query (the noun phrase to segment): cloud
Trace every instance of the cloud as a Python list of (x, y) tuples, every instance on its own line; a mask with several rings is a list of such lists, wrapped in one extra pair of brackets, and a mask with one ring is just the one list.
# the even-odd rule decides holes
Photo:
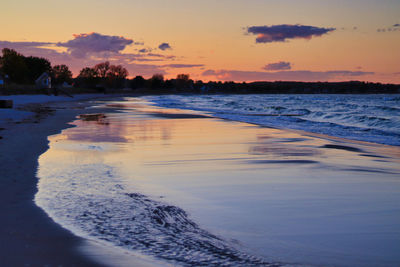
[(66, 47), (71, 55), (77, 57), (85, 57), (88, 53), (111, 52), (118, 53), (126, 48), (125, 47), (133, 43), (133, 40), (120, 36), (114, 36), (104, 35), (97, 33), (83, 33), (81, 34), (75, 34), (73, 39), (66, 42), (61, 42), (57, 43), (57, 46), (62, 47)]
[(59, 62), (65, 62), (69, 61), (70, 56), (68, 53), (55, 50), (55, 44), (50, 42), (20, 42), (0, 41), (0, 49), (7, 48), (13, 49), (22, 54), (26, 56), (34, 56), (46, 58), (52, 61), (56, 62), (56, 64), (62, 64)]
[(224, 81), (311, 81), (328, 81), (346, 79), (368, 75), (374, 74), (373, 72), (353, 71), (342, 70), (332, 71), (307, 71), (309, 70), (292, 71), (264, 72), (256, 71), (224, 70), (207, 70), (202, 73), (203, 76), (214, 76), (216, 79)]
[(169, 43), (163, 43), (158, 46), (159, 49), (164, 51), (169, 49), (173, 49), (172, 48)]
[(4, 41), (0, 41), (0, 47), (5, 47), (14, 49), (30, 47), (37, 47), (37, 48), (45, 46), (53, 45), (53, 43), (47, 42), (14, 42)]
[(166, 75), (167, 73), (166, 71), (161, 68), (161, 66), (149, 64), (139, 64), (133, 63), (125, 66), (129, 72), (130, 76), (134, 77), (140, 75), (148, 78), (151, 77), (154, 73)]
[(204, 67), (204, 65), (202, 64), (166, 64), (168, 65), (163, 65), (159, 67), (168, 68), (191, 68)]
[(153, 50), (148, 48), (144, 48), (137, 51), (140, 53), (148, 53), (152, 51)]
[(283, 25), (261, 26), (252, 26), (247, 28), (247, 33), (257, 35), (256, 42), (259, 43), (284, 42), (289, 39), (294, 39), (298, 38), (303, 39), (311, 39), (312, 37), (316, 37), (321, 36), (337, 29), (333, 28), (324, 28), (311, 26), (301, 25), (295, 25), (281, 24)]
[(289, 70), (291, 69), (291, 63), (289, 62), (279, 61), (281, 62), (267, 64), (263, 69), (269, 71)]
[[(122, 52), (128, 45), (136, 45), (132, 40), (124, 37), (103, 35), (95, 33), (74, 35), (74, 38), (65, 42), (20, 42), (0, 41), (0, 49), (5, 48), (9, 48), (14, 49), (26, 56), (34, 56), (47, 58), (51, 61), (52, 65), (63, 64), (67, 64), (76, 76), (83, 67), (90, 67), (100, 62), (108, 61), (112, 64), (120, 64), (126, 66), (129, 72), (133, 75), (137, 75), (150, 76), (155, 73), (165, 74), (166, 67), (160, 66), (160, 64), (138, 64), (146, 62), (170, 62), (176, 59), (176, 56), (151, 53), (153, 49), (149, 48), (144, 48), (136, 53), (124, 53)], [(170, 68), (175, 67), (171, 64)]]
[(149, 57), (160, 58), (171, 59), (175, 59), (176, 57), (172, 55), (165, 55), (154, 53), (147, 53), (149, 54), (145, 54)]

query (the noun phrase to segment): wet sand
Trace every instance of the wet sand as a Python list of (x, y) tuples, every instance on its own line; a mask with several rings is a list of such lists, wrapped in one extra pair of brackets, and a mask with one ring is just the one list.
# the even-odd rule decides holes
[[(91, 243), (73, 234), (56, 223), (40, 208), (32, 202), (37, 191), (37, 179), (38, 157), (48, 149), (48, 136), (56, 134), (66, 128), (73, 126), (68, 123), (74, 120), (76, 116), (83, 113), (100, 112), (95, 109), (88, 110), (84, 109), (92, 104), (76, 101), (69, 103), (40, 104), (36, 107), (52, 107), (48, 110), (55, 110), (50, 114), (38, 114), (29, 119), (25, 119), (23, 123), (15, 123), (3, 125), (0, 132), (0, 188), (0, 266), (112, 266), (119, 261), (112, 257), (107, 257), (108, 252), (107, 247), (103, 247), (96, 243)], [(138, 266), (149, 266), (149, 263), (139, 258), (130, 257), (130, 261)], [(122, 259), (124, 253), (120, 253)]]
[(82, 111), (78, 109), (62, 109), (53, 116), (49, 116), (38, 123), (36, 119), (19, 124), (9, 125), (1, 131), (2, 139), (0, 143), (0, 214), (2, 214), (0, 222), (0, 253), (1, 265), (8, 266), (100, 266), (77, 252), (77, 248), (82, 240), (52, 221), (45, 212), (34, 204), (33, 200), (37, 184), (36, 172), (38, 165), (38, 157), (47, 150), (48, 146), (47, 136), (58, 133), (63, 129), (70, 126), (66, 124)]
[(83, 119), (75, 122), (78, 127), (63, 131), (61, 135), (51, 137), (52, 148), (41, 159), (41, 165), (50, 164), (59, 157), (67, 156), (66, 167), (81, 163), (90, 164), (98, 162), (118, 167), (130, 190), (181, 208), (189, 213), (191, 219), (205, 229), (227, 240), (236, 240), (253, 253), (280, 262), (294, 262), (312, 265), (359, 266), (396, 266), (400, 261), (396, 252), (399, 248), (398, 208), (400, 164), (400, 148), (355, 141), (297, 131), (282, 130), (211, 118), (205, 115), (176, 110), (156, 108), (138, 104), (115, 103), (113, 107), (119, 107), (124, 114), (111, 113), (100, 116), (98, 120)]

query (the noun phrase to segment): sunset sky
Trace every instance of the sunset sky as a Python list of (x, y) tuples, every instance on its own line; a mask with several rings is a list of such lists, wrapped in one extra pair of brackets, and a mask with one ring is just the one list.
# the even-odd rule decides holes
[(157, 72), (170, 79), (180, 73), (189, 73), (193, 79), (231, 81), (280, 80), (313, 81), (332, 81), (355, 80), (390, 83), (400, 83), (400, 0), (291, 0), (203, 0), (199, 1), (183, 0), (2, 0), (0, 12), (0, 48), (13, 48), (22, 54), (46, 57), (54, 64), (67, 64), (76, 76), (80, 69), (107, 60), (114, 64), (121, 64), (128, 69), (130, 78), (141, 74), (146, 78)]

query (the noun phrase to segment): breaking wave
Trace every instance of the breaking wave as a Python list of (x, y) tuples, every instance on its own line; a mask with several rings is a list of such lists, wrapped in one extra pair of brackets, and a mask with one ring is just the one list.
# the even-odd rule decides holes
[(400, 97), (396, 95), (264, 95), (188, 95), (148, 96), (143, 98), (163, 107), (189, 109), (208, 112), (217, 117), (272, 127), (301, 130), (350, 139), (393, 145), (400, 145)]

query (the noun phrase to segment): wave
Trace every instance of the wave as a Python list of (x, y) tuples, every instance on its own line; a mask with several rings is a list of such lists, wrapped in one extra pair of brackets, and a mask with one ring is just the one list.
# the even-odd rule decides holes
[[(171, 95), (167, 96), (150, 96), (144, 98), (160, 106), (194, 110), (207, 112), (216, 117), (258, 124), (271, 127), (301, 130), (345, 138), (391, 145), (400, 145), (400, 97), (383, 95), (209, 95), (205, 96), (201, 95)], [(359, 133), (369, 132), (368, 136)]]
[(87, 164), (78, 166), (72, 170), (62, 168), (59, 172), (42, 168), (39, 172), (39, 190), (35, 198), (36, 203), (46, 211), (57, 222), (81, 236), (105, 241), (127, 249), (138, 250), (143, 253), (176, 264), (187, 266), (263, 266), (277, 267), (283, 265), (276, 263), (271, 263), (261, 258), (242, 251), (237, 245), (227, 241), (203, 229), (192, 220), (185, 211), (180, 208), (126, 189), (117, 174), (114, 168), (103, 164)]

